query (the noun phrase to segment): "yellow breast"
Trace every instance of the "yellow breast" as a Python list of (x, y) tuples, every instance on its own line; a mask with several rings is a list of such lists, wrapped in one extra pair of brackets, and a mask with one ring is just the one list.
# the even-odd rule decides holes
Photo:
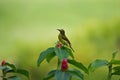
[(59, 34), (58, 37), (59, 41), (64, 45), (67, 45), (68, 47), (68, 43), (63, 39), (61, 34)]

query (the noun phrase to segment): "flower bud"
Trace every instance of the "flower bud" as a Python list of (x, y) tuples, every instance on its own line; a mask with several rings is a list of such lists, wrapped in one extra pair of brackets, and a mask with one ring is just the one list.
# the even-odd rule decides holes
[(3, 67), (6, 63), (5, 60), (3, 60), (1, 64)]
[(62, 63), (61, 68), (62, 71), (66, 71), (68, 68), (67, 59), (63, 59)]
[(62, 44), (58, 42), (57, 44), (57, 48), (61, 48)]

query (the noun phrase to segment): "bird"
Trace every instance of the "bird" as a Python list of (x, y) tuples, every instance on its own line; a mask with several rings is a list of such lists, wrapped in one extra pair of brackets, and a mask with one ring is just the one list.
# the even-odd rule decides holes
[(64, 29), (57, 29), (60, 33), (59, 32), (58, 38), (60, 42), (64, 45), (69, 46), (72, 50), (74, 53), (74, 49), (72, 47), (71, 43), (67, 37), (65, 33)]

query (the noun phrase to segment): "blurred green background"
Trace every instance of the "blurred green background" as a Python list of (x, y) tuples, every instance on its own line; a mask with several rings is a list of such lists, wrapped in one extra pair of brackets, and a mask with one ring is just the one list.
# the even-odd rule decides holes
[[(45, 60), (38, 69), (37, 65), (36, 65), (38, 57), (40, 53), (41, 52), (49, 47), (54, 46), (57, 40), (57, 35), (60, 33), (55, 29), (59, 28), (63, 28), (66, 32), (66, 34), (70, 40), (75, 51), (74, 55), (75, 55), (76, 60), (81, 62), (87, 66), (93, 61), (97, 58), (110, 60), (111, 59), (111, 55), (114, 50), (116, 50), (120, 42), (120, 0), (0, 0), (0, 61), (5, 60), (12, 63), (21, 68), (23, 68), (29, 70), (31, 78), (31, 80), (42, 80), (43, 77), (51, 70), (56, 68), (57, 63), (55, 58), (48, 64)], [(105, 69), (104, 67), (97, 70), (93, 73), (88, 76), (87, 74), (86, 76), (86, 80), (104, 80), (107, 76), (107, 66)], [(115, 76), (114, 75), (113, 80), (118, 80), (119, 76)], [(117, 54), (117, 59), (120, 59), (120, 53)]]

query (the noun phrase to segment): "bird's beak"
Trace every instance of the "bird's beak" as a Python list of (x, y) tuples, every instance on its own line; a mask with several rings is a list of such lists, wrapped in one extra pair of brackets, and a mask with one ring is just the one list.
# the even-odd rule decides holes
[(59, 31), (60, 31), (60, 29), (56, 29)]

